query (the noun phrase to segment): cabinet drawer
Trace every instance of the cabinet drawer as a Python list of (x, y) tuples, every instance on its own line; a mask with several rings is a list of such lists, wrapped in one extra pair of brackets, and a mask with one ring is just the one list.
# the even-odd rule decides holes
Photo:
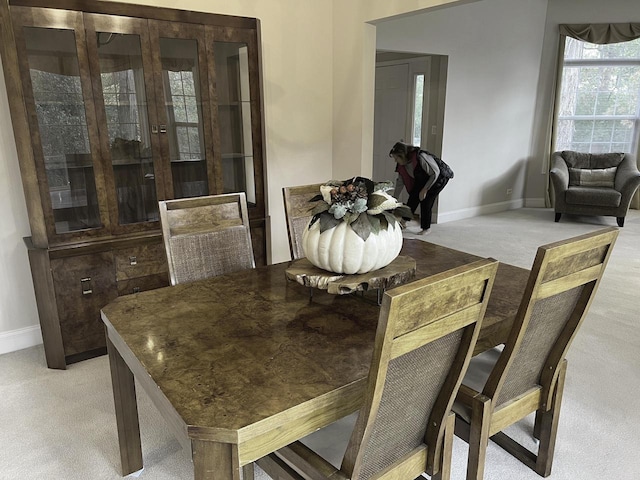
[(118, 282), (143, 277), (151, 276), (159, 274), (167, 274), (168, 270), (164, 248), (162, 243), (150, 244), (114, 250), (116, 270), (116, 278)]
[(120, 281), (117, 281), (118, 295), (121, 296), (164, 287), (169, 285), (168, 273), (163, 273), (154, 275), (134, 278)]
[(99, 253), (51, 260), (51, 270), (54, 284), (58, 315), (64, 348), (65, 356), (78, 354), (99, 348), (105, 347), (104, 325), (100, 317), (100, 309), (117, 297), (116, 283), (113, 274), (113, 258), (111, 252)]

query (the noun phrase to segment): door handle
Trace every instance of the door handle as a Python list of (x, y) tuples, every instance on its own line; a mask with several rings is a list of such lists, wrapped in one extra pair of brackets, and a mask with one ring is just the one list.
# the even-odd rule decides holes
[(88, 277), (80, 279), (80, 282), (83, 296), (84, 295), (88, 295), (92, 294), (92, 292), (91, 277)]

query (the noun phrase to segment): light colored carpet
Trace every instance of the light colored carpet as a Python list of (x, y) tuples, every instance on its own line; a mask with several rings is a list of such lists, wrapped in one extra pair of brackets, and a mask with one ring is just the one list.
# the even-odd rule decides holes
[[(631, 211), (621, 232), (606, 273), (590, 312), (570, 351), (568, 373), (551, 480), (566, 480), (602, 478), (623, 480), (640, 478), (640, 436), (639, 432), (640, 390), (640, 338), (638, 293), (640, 289), (640, 211)], [(72, 365), (65, 372), (46, 369), (42, 345), (0, 356), (0, 479), (102, 480), (121, 478), (111, 386), (107, 357), (101, 357)], [(546, 209), (521, 209), (433, 226), (425, 240), (529, 268), (533, 260), (537, 246), (615, 224), (613, 218), (567, 217), (557, 224), (553, 222), (553, 212)], [(172, 437), (165, 424), (142, 390), (138, 388), (141, 431), (145, 468), (139, 478), (158, 480), (193, 479), (190, 458)], [(489, 444), (485, 480), (537, 479), (541, 478), (493, 444)], [(466, 459), (466, 443), (455, 439), (453, 479), (464, 479)], [(531, 422), (524, 422), (513, 429), (516, 435), (531, 432)], [(327, 434), (320, 434), (316, 442), (330, 444)], [(338, 425), (334, 430), (346, 430)], [(407, 232), (408, 239), (416, 236)]]

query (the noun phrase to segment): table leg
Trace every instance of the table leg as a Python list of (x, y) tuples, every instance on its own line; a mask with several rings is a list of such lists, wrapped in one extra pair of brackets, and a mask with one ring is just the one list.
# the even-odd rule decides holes
[(238, 459), (237, 445), (225, 443), (214, 442), (192, 439), (192, 456), (194, 467), (194, 480), (241, 480)]
[(107, 347), (111, 372), (117, 427), (121, 461), (122, 475), (125, 476), (142, 469), (143, 465), (138, 414), (136, 399), (134, 376), (116, 348), (107, 337)]

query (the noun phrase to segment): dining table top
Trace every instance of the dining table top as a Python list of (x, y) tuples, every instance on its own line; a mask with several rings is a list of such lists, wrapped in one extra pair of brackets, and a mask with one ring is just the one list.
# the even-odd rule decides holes
[[(254, 439), (257, 450), (241, 452), (243, 463), (254, 460), (286, 440), (274, 425), (285, 425), (292, 418), (310, 418), (299, 423), (300, 431), (289, 435), (302, 435), (324, 422), (317, 415), (339, 418), (358, 409), (369, 369), (380, 308), (374, 295), (334, 295), (318, 290), (310, 296), (308, 288), (285, 279), (285, 271), (291, 262), (284, 262), (199, 281), (119, 297), (101, 310), (107, 335), (138, 380), (157, 387), (159, 400), (155, 403), (169, 411), (174, 427), (188, 437), (241, 444)], [(485, 318), (486, 335), (481, 334), (478, 352), (503, 342), (517, 309), (528, 277), (528, 270), (501, 263)], [(419, 240), (405, 239), (401, 254), (416, 259), (416, 280), (477, 260), (478, 256)]]

